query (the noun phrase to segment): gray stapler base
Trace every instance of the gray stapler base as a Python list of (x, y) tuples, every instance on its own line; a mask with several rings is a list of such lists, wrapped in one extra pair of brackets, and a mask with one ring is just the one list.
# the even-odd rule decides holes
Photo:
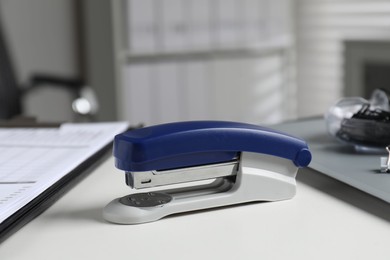
[(176, 190), (163, 190), (158, 192), (171, 195), (173, 199), (168, 203), (152, 207), (142, 207), (128, 206), (121, 203), (119, 198), (112, 201), (103, 209), (103, 217), (109, 222), (121, 224), (137, 224), (151, 222), (158, 220), (166, 216), (174, 214), (218, 207), (231, 205), (255, 201), (276, 201), (290, 199), (296, 194), (296, 183), (295, 179), (298, 168), (289, 160), (269, 155), (254, 153), (242, 152), (238, 173), (234, 182), (226, 180), (217, 185), (214, 189), (207, 191), (203, 189), (190, 191), (181, 193)]

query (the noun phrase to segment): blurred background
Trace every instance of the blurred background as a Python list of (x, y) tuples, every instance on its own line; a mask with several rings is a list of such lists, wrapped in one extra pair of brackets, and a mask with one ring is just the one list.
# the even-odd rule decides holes
[(125, 120), (133, 124), (143, 123), (147, 125), (183, 120), (210, 119), (241, 121), (260, 124), (272, 124), (287, 120), (324, 114), (328, 107), (343, 96), (362, 96), (368, 98), (372, 90), (379, 87), (388, 89), (390, 81), (390, 0), (110, 0), (0, 0), (0, 118), (8, 119), (20, 114), (34, 116), (43, 121), (102, 121)]

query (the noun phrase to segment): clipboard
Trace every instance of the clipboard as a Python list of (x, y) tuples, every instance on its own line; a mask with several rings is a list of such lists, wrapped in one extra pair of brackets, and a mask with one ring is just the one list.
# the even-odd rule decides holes
[[(8, 140), (1, 138), (4, 133), (14, 133), (19, 134), (23, 139), (23, 133), (29, 131), (39, 136), (39, 133), (44, 135), (46, 131), (54, 136), (58, 133), (63, 133), (69, 131), (70, 135), (62, 135), (68, 137), (67, 142), (70, 146), (69, 138), (72, 134), (76, 136), (81, 133), (87, 134), (89, 129), (96, 129), (90, 132), (96, 135), (94, 137), (100, 140), (98, 144), (94, 144), (87, 148), (85, 143), (80, 146), (75, 146), (71, 148), (80, 152), (75, 152), (75, 161), (74, 165), (69, 165), (66, 170), (54, 179), (50, 179), (47, 183), (38, 179), (35, 185), (41, 185), (45, 183), (46, 187), (36, 187), (43, 190), (39, 192), (28, 201), (22, 205), (15, 205), (17, 209), (6, 213), (6, 219), (0, 219), (0, 244), (18, 230), (43, 212), (57, 201), (63, 195), (87, 175), (110, 155), (112, 145), (112, 141), (115, 135), (130, 129), (128, 123), (123, 122), (105, 123), (76, 123), (58, 124), (54, 123), (48, 124), (34, 124), (33, 121), (29, 122), (8, 124), (5, 128), (0, 126), (0, 153), (11, 146), (8, 142), (17, 146), (18, 144)], [(7, 198), (0, 194), (4, 198), (0, 197), (0, 213), (3, 214), (5, 209), (10, 210), (3, 204), (7, 202)], [(16, 149), (33, 149), (40, 143), (32, 140), (30, 144), (27, 143), (27, 147), (20, 147)], [(61, 149), (54, 143), (62, 140), (54, 140), (53, 143), (45, 144), (46, 148), (41, 149), (50, 149), (51, 144), (56, 150)], [(12, 182), (3, 181), (7, 178), (2, 176), (0, 171), (0, 184), (3, 186), (8, 184), (12, 186)], [(0, 170), (2, 169), (2, 161), (0, 161)], [(48, 171), (48, 177), (53, 172)], [(73, 149), (68, 151), (74, 153)], [(8, 198), (13, 197), (9, 194)], [(31, 194), (26, 193), (26, 196)]]

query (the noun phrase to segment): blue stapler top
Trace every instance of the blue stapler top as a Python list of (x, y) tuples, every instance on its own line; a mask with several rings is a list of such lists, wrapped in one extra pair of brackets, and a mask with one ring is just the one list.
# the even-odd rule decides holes
[(188, 122), (177, 122), (147, 127), (126, 132), (115, 137), (113, 154), (116, 160), (116, 167), (122, 170), (131, 172), (157, 170), (169, 169), (222, 162), (234, 159), (243, 151), (267, 154), (289, 159), (298, 167), (305, 167), (311, 162), (311, 154), (305, 141), (271, 129), (250, 124), (221, 121), (190, 121)]

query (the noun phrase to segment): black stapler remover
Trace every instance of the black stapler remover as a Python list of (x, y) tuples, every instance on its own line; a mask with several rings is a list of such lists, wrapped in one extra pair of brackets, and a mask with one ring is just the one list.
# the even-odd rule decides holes
[[(116, 167), (124, 171), (127, 185), (136, 189), (148, 189), (147, 192), (133, 194), (113, 200), (104, 208), (103, 215), (107, 221), (124, 224), (135, 224), (155, 221), (165, 216), (178, 213), (236, 204), (255, 201), (274, 201), (290, 199), (296, 194), (296, 183), (295, 179), (298, 168), (307, 166), (311, 160), (311, 154), (305, 141), (271, 129), (254, 125), (242, 123), (218, 121), (191, 121), (163, 124), (129, 131), (116, 136), (114, 142), (114, 154)], [(187, 183), (173, 189), (171, 184)], [(198, 184), (202, 180), (211, 180), (204, 184)], [(169, 184), (170, 188), (160, 189)]]

